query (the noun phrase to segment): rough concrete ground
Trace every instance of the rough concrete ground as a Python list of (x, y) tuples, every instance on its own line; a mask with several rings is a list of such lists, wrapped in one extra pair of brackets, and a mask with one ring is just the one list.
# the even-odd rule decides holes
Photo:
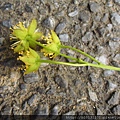
[[(0, 0), (0, 115), (11, 115), (9, 114), (17, 115), (59, 115), (63, 114), (70, 115), (120, 115), (120, 72), (90, 67), (70, 67), (62, 65), (47, 65), (44, 67), (40, 67), (38, 72), (29, 74), (24, 76), (22, 72), (18, 69), (21, 63), (16, 60), (17, 57), (9, 47), (10, 44), (9, 39), (9, 27), (16, 24), (20, 21), (30, 21), (34, 18), (36, 18), (38, 22), (39, 29), (44, 32), (48, 29), (52, 29), (55, 30), (60, 39), (62, 43), (66, 45), (70, 45), (82, 50), (88, 53), (99, 60), (105, 64), (116, 66), (120, 67), (120, 0), (25, 0)], [(78, 54), (66, 49), (61, 52), (78, 57), (83, 57)], [(63, 57), (59, 57), (56, 59), (65, 60)], [(89, 58), (85, 60), (90, 61)]]

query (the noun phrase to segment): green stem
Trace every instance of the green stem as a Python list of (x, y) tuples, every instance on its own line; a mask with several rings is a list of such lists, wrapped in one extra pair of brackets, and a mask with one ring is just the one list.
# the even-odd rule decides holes
[(80, 53), (86, 56), (92, 60), (98, 63), (99, 64), (103, 64), (97, 60), (93, 57), (86, 53), (82, 51), (77, 49), (70, 46), (60, 45), (61, 48), (68, 48), (75, 51)]
[(88, 62), (87, 66), (90, 66), (99, 68), (112, 70), (120, 71), (120, 68), (112, 66), (105, 65), (101, 64), (101, 65), (89, 63)]
[(101, 65), (89, 63), (85, 64), (81, 64), (71, 63), (61, 62), (50, 60), (41, 60), (38, 62), (45, 63), (58, 64), (66, 65), (71, 66), (77, 66), (75, 67), (84, 66), (88, 66), (100, 68), (105, 69), (113, 70), (120, 71), (120, 68), (115, 67), (106, 65)]
[(69, 63), (56, 61), (50, 60), (41, 60), (38, 62), (45, 63), (58, 64), (66, 65), (71, 66), (77, 66), (75, 67), (80, 66), (87, 66), (87, 64), (81, 64)]

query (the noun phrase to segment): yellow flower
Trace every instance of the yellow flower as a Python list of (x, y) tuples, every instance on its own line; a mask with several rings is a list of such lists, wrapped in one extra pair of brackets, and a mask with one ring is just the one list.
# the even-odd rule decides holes
[(28, 50), (29, 47), (34, 48), (36, 47), (36, 45), (34, 41), (38, 40), (42, 35), (42, 34), (41, 32), (37, 32), (36, 27), (37, 29), (37, 23), (35, 19), (34, 18), (28, 27), (27, 27), (21, 22), (19, 22), (19, 24), (15, 26), (12, 28), (11, 27), (12, 32), (10, 38), (11, 40), (15, 40), (18, 42), (16, 42), (12, 45), (13, 49), (15, 47), (14, 51), (17, 52), (21, 52), (19, 51), (26, 50), (24, 51)]
[(26, 68), (25, 69), (25, 74), (32, 73), (30, 72), (37, 71), (39, 68), (41, 63), (40, 62), (40, 57), (37, 52), (30, 48), (29, 47), (29, 51), (26, 51), (26, 55), (24, 52), (23, 55), (24, 56), (19, 56), (18, 60), (20, 60), (25, 63), (26, 67), (25, 65)]
[[(55, 58), (60, 52), (61, 48), (60, 47), (61, 43), (56, 33), (52, 30), (51, 29), (51, 34), (48, 34), (48, 37), (43, 36), (42, 39), (46, 41), (45, 47), (46, 45), (47, 49), (44, 48), (40, 51), (43, 52), (45, 56), (51, 58)], [(52, 50), (53, 51), (50, 50), (51, 48)], [(54, 51), (56, 52), (53, 52)]]

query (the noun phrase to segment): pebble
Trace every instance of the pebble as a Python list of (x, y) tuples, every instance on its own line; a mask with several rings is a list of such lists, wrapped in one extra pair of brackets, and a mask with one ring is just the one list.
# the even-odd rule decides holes
[(108, 19), (109, 15), (108, 13), (105, 13), (104, 17), (100, 20), (104, 23), (106, 23), (107, 22), (109, 18)]
[(24, 90), (27, 89), (26, 85), (24, 84), (20, 84), (20, 89)]
[(100, 11), (100, 5), (99, 4), (95, 2), (91, 2), (90, 4), (89, 2), (90, 10), (95, 13), (96, 13)]
[(65, 80), (63, 80), (61, 76), (57, 75), (54, 80), (55, 80), (56, 84), (62, 88), (66, 88), (67, 84), (66, 85)]
[(56, 107), (55, 105), (51, 111), (51, 115), (59, 115), (59, 111), (61, 110), (62, 106), (58, 105), (56, 105)]
[(116, 54), (114, 58), (113, 59), (114, 61), (120, 63), (120, 54)]
[(28, 103), (31, 107), (34, 103), (35, 105), (36, 103), (37, 94), (36, 96), (35, 94), (31, 96), (28, 101)]
[(10, 20), (4, 20), (3, 22), (2, 20), (2, 25), (8, 28), (10, 28), (12, 25)]
[(73, 17), (77, 15), (78, 15), (78, 10), (76, 10), (74, 11), (69, 13), (68, 16)]
[(120, 0), (115, 0), (115, 3), (118, 5), (120, 5)]
[(67, 34), (61, 34), (59, 35), (60, 41), (64, 42), (68, 42), (69, 40), (69, 35)]
[(81, 13), (80, 11), (79, 20), (81, 20), (83, 22), (89, 22), (90, 20), (90, 14), (86, 11), (82, 11)]
[(107, 25), (106, 29), (110, 32), (112, 30), (113, 26), (112, 24), (107, 24)]
[(116, 87), (117, 89), (117, 84), (114, 83), (110, 81), (108, 81), (108, 92), (111, 91), (115, 90)]
[(120, 43), (113, 41), (109, 41), (109, 45), (111, 49), (111, 51), (114, 51), (112, 52), (117, 51), (118, 48), (119, 50)]
[(47, 18), (43, 20), (42, 25), (47, 28), (52, 29), (55, 27), (55, 22), (54, 18), (50, 16), (50, 17)]
[(113, 6), (113, 2), (110, 0), (108, 0), (106, 4), (108, 7), (112, 7)]
[(103, 115), (102, 109), (101, 111), (98, 107), (97, 110), (97, 115)]
[(5, 40), (4, 36), (3, 38), (2, 36), (0, 39), (0, 46), (2, 46)]
[(32, 8), (27, 4), (26, 4), (24, 9), (25, 9), (26, 12), (28, 12), (32, 13)]
[(36, 82), (40, 80), (39, 75), (35, 73), (30, 73), (32, 74), (28, 74), (24, 76), (24, 81), (27, 83), (31, 83)]
[(111, 105), (115, 105), (119, 104), (120, 96), (120, 91), (116, 91), (111, 97), (108, 101), (108, 104)]
[(12, 9), (13, 7), (13, 5), (12, 4), (8, 2), (9, 3), (5, 3), (1, 8), (3, 10), (7, 10), (7, 11)]
[(112, 24), (116, 26), (120, 24), (120, 15), (119, 14), (115, 12), (116, 13), (112, 13), (111, 16), (111, 20)]
[[(35, 113), (34, 113), (35, 115), (39, 115), (40, 116), (40, 115), (44, 115), (43, 117), (47, 117), (47, 116), (45, 116), (45, 115), (49, 115), (49, 105), (48, 104), (44, 104), (45, 105), (42, 104), (36, 109)], [(39, 119), (41, 119), (39, 118)], [(42, 116), (41, 116), (42, 117)], [(43, 120), (44, 120), (44, 119)]]
[(102, 55), (98, 57), (96, 57), (97, 60), (106, 65), (108, 64), (108, 62), (107, 55)]
[(120, 105), (118, 105), (114, 107), (112, 111), (114, 114), (115, 115), (120, 115)]
[(112, 39), (112, 40), (118, 42), (116, 41), (120, 41), (120, 37), (115, 37), (113, 38)]
[(88, 32), (82, 37), (82, 41), (86, 43), (91, 40), (92, 40), (93, 36), (93, 32)]
[(105, 70), (104, 72), (104, 76), (107, 77), (111, 76), (115, 74), (115, 71), (111, 70)]
[(89, 93), (90, 99), (95, 102), (95, 101), (99, 101), (98, 100), (96, 93), (91, 91), (91, 90), (88, 89)]
[(66, 22), (65, 21), (60, 23), (59, 23), (56, 28), (55, 31), (56, 33), (60, 33), (64, 30), (66, 26)]

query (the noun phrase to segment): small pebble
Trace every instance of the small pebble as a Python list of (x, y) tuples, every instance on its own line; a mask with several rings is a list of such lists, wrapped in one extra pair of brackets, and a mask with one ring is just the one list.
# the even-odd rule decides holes
[(47, 28), (52, 29), (55, 27), (55, 21), (53, 17), (50, 17), (46, 18), (44, 21), (43, 19), (42, 25)]
[(111, 76), (115, 74), (115, 71), (109, 70), (105, 70), (104, 72), (104, 76), (107, 77)]
[(108, 64), (108, 60), (106, 55), (102, 55), (98, 57), (95, 58), (99, 60), (97, 61), (99, 61), (104, 64), (107, 65)]
[(82, 41), (86, 43), (91, 40), (92, 40), (93, 36), (93, 33), (92, 32), (88, 32), (82, 37)]
[(68, 16), (73, 17), (77, 15), (78, 15), (78, 10), (76, 10), (74, 11), (69, 13)]
[(106, 23), (107, 22), (109, 18), (108, 19), (109, 15), (108, 13), (105, 13), (104, 17), (100, 20), (104, 23)]
[(60, 33), (65, 29), (66, 25), (66, 23), (64, 22), (62, 22), (58, 24), (55, 30), (56, 33)]
[(54, 80), (55, 80), (56, 84), (58, 85), (62, 88), (66, 88), (66, 85), (65, 80), (63, 80), (61, 76), (57, 75)]
[(117, 5), (120, 5), (120, 0), (114, 0)]
[(8, 27), (6, 28), (10, 28), (12, 25), (10, 20), (6, 20), (2, 21), (3, 26)]
[(32, 13), (32, 9), (27, 3), (25, 6), (25, 11), (28, 12)]
[(84, 11), (82, 11), (81, 13), (80, 11), (79, 20), (81, 20), (83, 22), (89, 22), (90, 20), (90, 14), (88, 12)]
[(6, 38), (2, 37), (0, 39), (0, 46), (3, 45), (4, 41), (6, 40), (4, 39)]
[(110, 81), (108, 81), (108, 92), (111, 91), (115, 90), (116, 87), (117, 89), (117, 84), (114, 83)]
[(92, 2), (88, 5), (90, 5), (90, 10), (95, 13), (99, 12), (100, 10), (100, 5), (99, 4), (95, 2)]
[(97, 115), (103, 115), (103, 111), (98, 108), (97, 109)]
[(120, 105), (118, 105), (114, 107), (112, 111), (114, 114), (115, 115), (120, 115)]
[(113, 41), (109, 41), (109, 45), (111, 49), (111, 51), (117, 51), (115, 50), (119, 49), (120, 43)]
[(113, 59), (114, 61), (120, 63), (120, 54), (116, 54), (114, 58)]
[(37, 94), (36, 96), (35, 94), (31, 96), (28, 101), (28, 103), (31, 107), (34, 103), (35, 104), (37, 96)]
[(12, 9), (13, 7), (14, 6), (10, 3), (6, 3), (0, 8), (3, 10), (7, 10), (7, 11)]
[(61, 34), (59, 35), (60, 41), (64, 42), (68, 42), (69, 40), (69, 35), (67, 34)]
[(112, 30), (113, 26), (112, 24), (107, 24), (107, 25), (106, 29), (110, 32)]
[(116, 91), (111, 97), (108, 101), (108, 104), (112, 105), (116, 105), (119, 104), (120, 96), (120, 91)]
[(30, 73), (32, 74), (28, 74), (24, 76), (24, 81), (27, 83), (31, 83), (36, 82), (40, 80), (39, 75), (36, 73)]
[(95, 102), (95, 101), (99, 101), (98, 100), (96, 93), (91, 91), (92, 90), (88, 90), (89, 92), (90, 99)]
[(112, 13), (111, 16), (111, 18), (112, 24), (116, 26), (119, 25), (120, 25), (120, 15), (119, 14), (115, 12), (116, 13)]

